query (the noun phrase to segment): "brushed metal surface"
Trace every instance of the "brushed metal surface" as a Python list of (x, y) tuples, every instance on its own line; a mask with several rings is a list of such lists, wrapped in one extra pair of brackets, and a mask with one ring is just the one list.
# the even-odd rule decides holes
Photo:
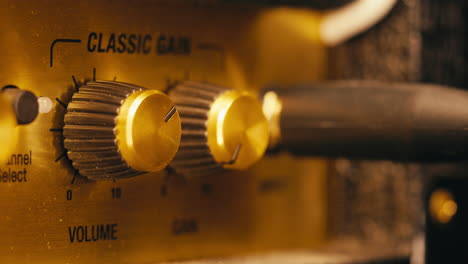
[[(166, 172), (149, 174), (115, 181), (89, 181), (75, 173), (64, 153), (60, 129), (63, 125), (64, 108), (57, 102), (52, 112), (39, 115), (34, 123), (19, 128), (19, 141), (13, 154), (15, 159), (2, 162), (0, 184), (0, 263), (153, 263), (159, 261), (240, 254), (277, 249), (309, 247), (322, 243), (325, 235), (325, 185), (326, 165), (323, 161), (294, 159), (284, 153), (266, 158), (249, 171), (198, 178), (182, 178)], [(75, 88), (72, 76), (79, 82), (93, 78), (133, 83), (153, 89), (166, 90), (168, 83), (184, 79), (207, 81), (232, 88), (255, 90), (270, 82), (285, 83), (318, 79), (324, 74), (325, 52), (314, 40), (291, 28), (274, 9), (195, 7), (171, 6), (152, 1), (82, 1), (71, 2), (51, 1), (2, 1), (0, 30), (2, 57), (0, 68), (0, 85), (13, 84), (33, 92), (38, 96), (45, 96), (68, 103)], [(88, 38), (92, 32), (102, 35), (106, 44), (111, 34), (151, 36), (151, 53), (109, 53), (88, 51)], [(70, 241), (70, 235), (80, 227), (91, 229), (93, 225), (109, 225), (117, 231), (105, 240), (85, 242)], [(23, 182), (13, 181), (11, 171), (25, 171), (26, 177)], [(167, 48), (172, 37), (179, 44), (176, 55)], [(184, 48), (188, 38), (191, 42), (189, 55)], [(159, 55), (156, 48), (158, 37), (161, 43)], [(53, 51), (51, 68), (51, 47)]]

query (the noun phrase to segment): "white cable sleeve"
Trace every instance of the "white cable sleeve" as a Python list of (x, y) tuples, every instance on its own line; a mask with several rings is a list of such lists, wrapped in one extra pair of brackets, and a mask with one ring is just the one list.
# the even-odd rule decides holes
[(334, 46), (340, 44), (358, 34), (367, 30), (384, 18), (391, 10), (398, 0), (357, 0), (345, 6), (329, 12), (325, 14), (319, 28), (322, 41), (326, 46)]

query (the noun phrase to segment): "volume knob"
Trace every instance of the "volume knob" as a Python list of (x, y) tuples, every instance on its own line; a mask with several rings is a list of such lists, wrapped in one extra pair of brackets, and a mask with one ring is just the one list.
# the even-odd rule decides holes
[(111, 179), (135, 176), (147, 172), (152, 172), (164, 169), (175, 155), (179, 146), (181, 134), (181, 127), (179, 115), (169, 97), (161, 91), (151, 90), (136, 85), (113, 81), (93, 81), (81, 86), (78, 92), (74, 94), (67, 108), (64, 130), (64, 145), (66, 149), (74, 167), (79, 170), (80, 174), (94, 180)]
[(242, 170), (248, 168), (262, 158), (268, 144), (268, 123), (263, 113), (261, 104), (255, 95), (249, 92), (229, 89), (205, 83), (187, 81), (178, 85), (171, 90), (169, 94), (174, 101), (181, 116), (182, 130), (181, 146), (171, 165), (178, 173), (189, 175), (203, 175), (216, 173), (227, 169)]

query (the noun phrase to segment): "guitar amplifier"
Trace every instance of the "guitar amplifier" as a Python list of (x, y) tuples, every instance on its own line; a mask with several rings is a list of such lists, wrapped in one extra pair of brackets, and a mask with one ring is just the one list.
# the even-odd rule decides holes
[[(326, 67), (324, 47), (315, 39), (306, 37), (287, 23), (292, 10), (269, 6), (161, 2), (157, 1), (87, 1), (71, 2), (49, 1), (4, 1), (0, 11), (3, 22), (1, 27), (3, 56), (0, 81), (6, 94), (15, 89), (18, 108), (33, 104), (28, 99), (31, 93), (38, 98), (38, 113), (33, 122), (12, 127), (5, 109), (3, 140), (6, 153), (1, 165), (0, 195), (3, 202), (0, 220), (0, 258), (2, 263), (154, 263), (161, 261), (247, 254), (274, 249), (309, 248), (320, 245), (325, 238), (326, 222), (326, 184), (327, 164), (324, 160), (308, 159), (296, 160), (287, 154), (270, 155), (246, 170), (218, 171), (199, 176), (169, 168), (139, 175), (109, 173), (98, 164), (92, 172), (81, 166), (88, 160), (78, 158), (72, 142), (89, 132), (92, 144), (76, 145), (81, 149), (95, 146), (88, 153), (104, 153), (99, 159), (109, 160), (107, 153), (113, 148), (100, 145), (107, 137), (99, 137), (99, 131), (87, 131), (89, 123), (68, 120), (74, 106), (80, 103), (79, 95), (92, 85), (107, 82), (122, 90), (128, 89), (121, 83), (163, 93), (172, 87), (187, 85), (191, 82), (213, 85), (242, 92), (254, 92), (270, 82), (312, 81), (324, 78)], [(171, 141), (187, 132), (169, 128), (162, 140)], [(91, 91), (92, 98), (84, 101), (90, 108), (107, 100)], [(165, 151), (164, 144), (150, 141), (145, 147), (153, 144), (157, 152)], [(181, 112), (166, 123), (180, 126)], [(164, 155), (171, 156), (177, 147), (168, 143)], [(318, 13), (307, 11), (307, 19), (318, 20)], [(107, 94), (110, 101), (123, 94), (116, 91)], [(23, 113), (27, 123), (34, 111), (29, 109)], [(148, 124), (139, 123), (134, 131), (144, 131)], [(142, 152), (135, 159), (145, 159), (146, 150), (135, 150)], [(76, 111), (77, 115), (89, 113), (85, 107)], [(77, 125), (84, 126), (78, 132), (68, 129)], [(294, 64), (299, 56), (304, 65)]]
[[(437, 242), (426, 242), (429, 252), (419, 251), (425, 227), (430, 239), (447, 236), (446, 228), (455, 228), (449, 237), (460, 235), (456, 228), (463, 211), (461, 184), (431, 179), (466, 171), (453, 162), (448, 173), (419, 162), (459, 161), (466, 159), (464, 125), (466, 91), (407, 83), (432, 82), (461, 86), (466, 84), (463, 67), (442, 67), (447, 60), (463, 66), (463, 50), (455, 44), (463, 39), (463, 15), (449, 4), (429, 0), (385, 1), (364, 0), (308, 1), (199, 1), (115, 0), (64, 2), (53, 0), (23, 1), (0, 0), (2, 63), (0, 67), (0, 201), (0, 263), (381, 263), (410, 263), (419, 263), (417, 256), (430, 256)], [(446, 56), (433, 51), (446, 44), (450, 47)], [(372, 79), (380, 82), (352, 81), (348, 79)], [(458, 19), (444, 20), (444, 15), (452, 14)], [(447, 34), (440, 43), (437, 34)], [(335, 83), (328, 79), (346, 79)]]

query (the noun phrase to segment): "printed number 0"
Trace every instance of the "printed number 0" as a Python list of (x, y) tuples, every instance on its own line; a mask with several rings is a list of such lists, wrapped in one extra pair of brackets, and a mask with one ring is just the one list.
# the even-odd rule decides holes
[(118, 188), (112, 188), (111, 190), (112, 194), (112, 198), (115, 199), (120, 199), (121, 197), (122, 192), (121, 188), (117, 187)]

